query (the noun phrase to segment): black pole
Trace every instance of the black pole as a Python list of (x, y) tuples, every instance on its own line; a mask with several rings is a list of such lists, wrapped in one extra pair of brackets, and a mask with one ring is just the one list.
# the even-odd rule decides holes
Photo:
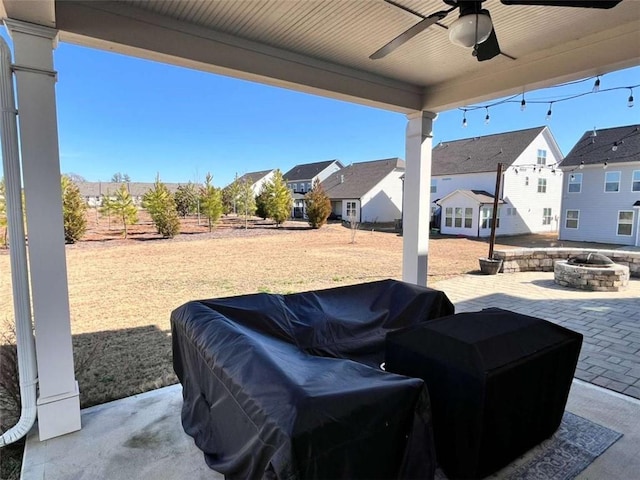
[(493, 259), (493, 254), (495, 242), (497, 220), (497, 216), (499, 197), (501, 186), (503, 163), (498, 163), (497, 167), (496, 178), (496, 183), (494, 197), (492, 217), (490, 238), (488, 259)]

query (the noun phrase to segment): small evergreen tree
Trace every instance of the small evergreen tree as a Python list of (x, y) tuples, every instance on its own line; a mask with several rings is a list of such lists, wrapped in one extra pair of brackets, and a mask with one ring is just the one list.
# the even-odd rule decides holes
[(274, 220), (279, 227), (286, 219), (290, 217), (293, 204), (293, 199), (290, 191), (287, 186), (279, 169), (276, 169), (272, 178), (266, 185), (267, 197), (266, 208), (268, 217)]
[(256, 215), (265, 220), (266, 220), (268, 216), (267, 209), (267, 202), (268, 194), (265, 183), (261, 188), (260, 193), (255, 197), (256, 209)]
[(153, 187), (144, 194), (143, 199), (143, 206), (149, 213), (156, 227), (158, 233), (167, 238), (171, 238), (178, 234), (180, 229), (180, 224), (176, 208), (174, 197), (168, 189), (165, 184), (161, 182), (158, 174)]
[(237, 213), (244, 218), (245, 228), (246, 230), (248, 227), (248, 218), (254, 215), (256, 210), (256, 203), (251, 180), (247, 179), (239, 183), (237, 202)]
[(200, 204), (202, 213), (208, 220), (209, 231), (211, 232), (214, 224), (217, 222), (222, 214), (223, 209), (222, 202), (222, 193), (220, 189), (213, 186), (212, 181), (212, 177), (210, 173), (207, 173), (205, 180), (205, 184), (201, 187), (200, 196)]
[(320, 183), (318, 178), (316, 179), (311, 190), (305, 195), (305, 198), (307, 206), (306, 210), (309, 224), (312, 228), (317, 229), (325, 224), (331, 212), (331, 202), (329, 198)]
[(109, 206), (109, 211), (122, 221), (123, 227), (123, 235), (126, 240), (128, 232), (128, 226), (137, 223), (138, 219), (138, 210), (127, 188), (126, 184), (123, 183), (119, 189), (116, 192), (113, 199), (109, 199), (107, 203)]
[(188, 214), (193, 214), (197, 212), (198, 204), (198, 193), (194, 184), (190, 182), (187, 184), (178, 186), (174, 196), (176, 207), (178, 214), (185, 218)]
[(239, 210), (237, 205), (241, 187), (238, 177), (236, 172), (235, 177), (233, 182), (225, 187), (222, 191), (222, 196), (223, 210), (225, 215), (232, 213), (237, 214)]
[(111, 231), (111, 217), (113, 213), (111, 195), (108, 190), (105, 196), (104, 194), (101, 199), (101, 203), (99, 209), (100, 214), (108, 217), (108, 226)]
[(67, 243), (74, 243), (80, 239), (86, 232), (87, 227), (86, 214), (87, 205), (81, 195), (78, 186), (68, 177), (63, 175), (61, 178), (62, 200), (65, 241)]

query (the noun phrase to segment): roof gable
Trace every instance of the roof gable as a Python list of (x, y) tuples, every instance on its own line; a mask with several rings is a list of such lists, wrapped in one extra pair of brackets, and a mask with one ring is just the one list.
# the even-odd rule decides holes
[(584, 134), (561, 163), (560, 168), (584, 165), (624, 163), (640, 161), (640, 124), (598, 130), (588, 131)]
[(305, 164), (300, 164), (293, 167), (293, 168), (283, 175), (285, 181), (289, 181), (311, 180), (336, 161), (338, 167), (343, 168), (343, 166), (338, 159), (318, 162)]
[(237, 179), (241, 183), (245, 181), (245, 180), (252, 184), (257, 182), (266, 176), (275, 169), (266, 170), (254, 172), (250, 172), (246, 173)]
[(508, 166), (512, 164), (534, 140), (538, 136), (547, 128), (543, 126), (528, 129), (480, 137), (476, 137), (447, 142), (442, 142), (432, 149), (432, 176), (461, 174), (485, 172), (494, 172), (499, 162)]
[(336, 199), (354, 199), (361, 198), (390, 173), (396, 169), (400, 169), (404, 170), (405, 162), (398, 158), (390, 158), (386, 159), (354, 163), (334, 173), (324, 181), (322, 182), (322, 186), (329, 197)]

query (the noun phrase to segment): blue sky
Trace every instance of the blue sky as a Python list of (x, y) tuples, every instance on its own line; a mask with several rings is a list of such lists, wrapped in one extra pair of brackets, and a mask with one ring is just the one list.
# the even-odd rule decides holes
[[(55, 67), (58, 72), (57, 92), (61, 167), (63, 173), (76, 173), (91, 181), (108, 181), (115, 172), (127, 173), (133, 181), (153, 181), (157, 172), (167, 182), (202, 181), (207, 172), (212, 172), (215, 185), (222, 186), (232, 181), (235, 173), (277, 168), (285, 171), (297, 164), (337, 158), (346, 164), (390, 157), (404, 157), (406, 119), (404, 115), (296, 92), (72, 45), (60, 43), (55, 53)], [(533, 105), (531, 100), (550, 99), (591, 91), (592, 79), (575, 85), (525, 93), (528, 106), (524, 112), (520, 110), (520, 100), (490, 108), (491, 122), (485, 125), (485, 109), (467, 112), (468, 128), (462, 128), (462, 111), (441, 112), (434, 126), (434, 143), (548, 124), (565, 156), (586, 130), (640, 123), (640, 88), (635, 90), (636, 106), (627, 108), (628, 89), (604, 92), (554, 104), (551, 121), (545, 119), (549, 104)], [(640, 67), (602, 75), (601, 89), (640, 84)]]

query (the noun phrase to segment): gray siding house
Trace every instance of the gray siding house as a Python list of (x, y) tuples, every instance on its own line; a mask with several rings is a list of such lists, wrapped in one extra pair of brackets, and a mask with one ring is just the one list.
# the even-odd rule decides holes
[(306, 205), (304, 197), (306, 193), (310, 191), (316, 178), (322, 182), (333, 173), (343, 168), (343, 164), (338, 160), (328, 160), (324, 161), (297, 165), (284, 174), (283, 177), (292, 193), (293, 203), (292, 217), (297, 218), (304, 218)]
[(562, 192), (562, 214), (559, 238), (563, 240), (585, 241), (635, 246), (640, 246), (640, 124), (586, 132), (559, 166), (564, 171), (564, 180)]

